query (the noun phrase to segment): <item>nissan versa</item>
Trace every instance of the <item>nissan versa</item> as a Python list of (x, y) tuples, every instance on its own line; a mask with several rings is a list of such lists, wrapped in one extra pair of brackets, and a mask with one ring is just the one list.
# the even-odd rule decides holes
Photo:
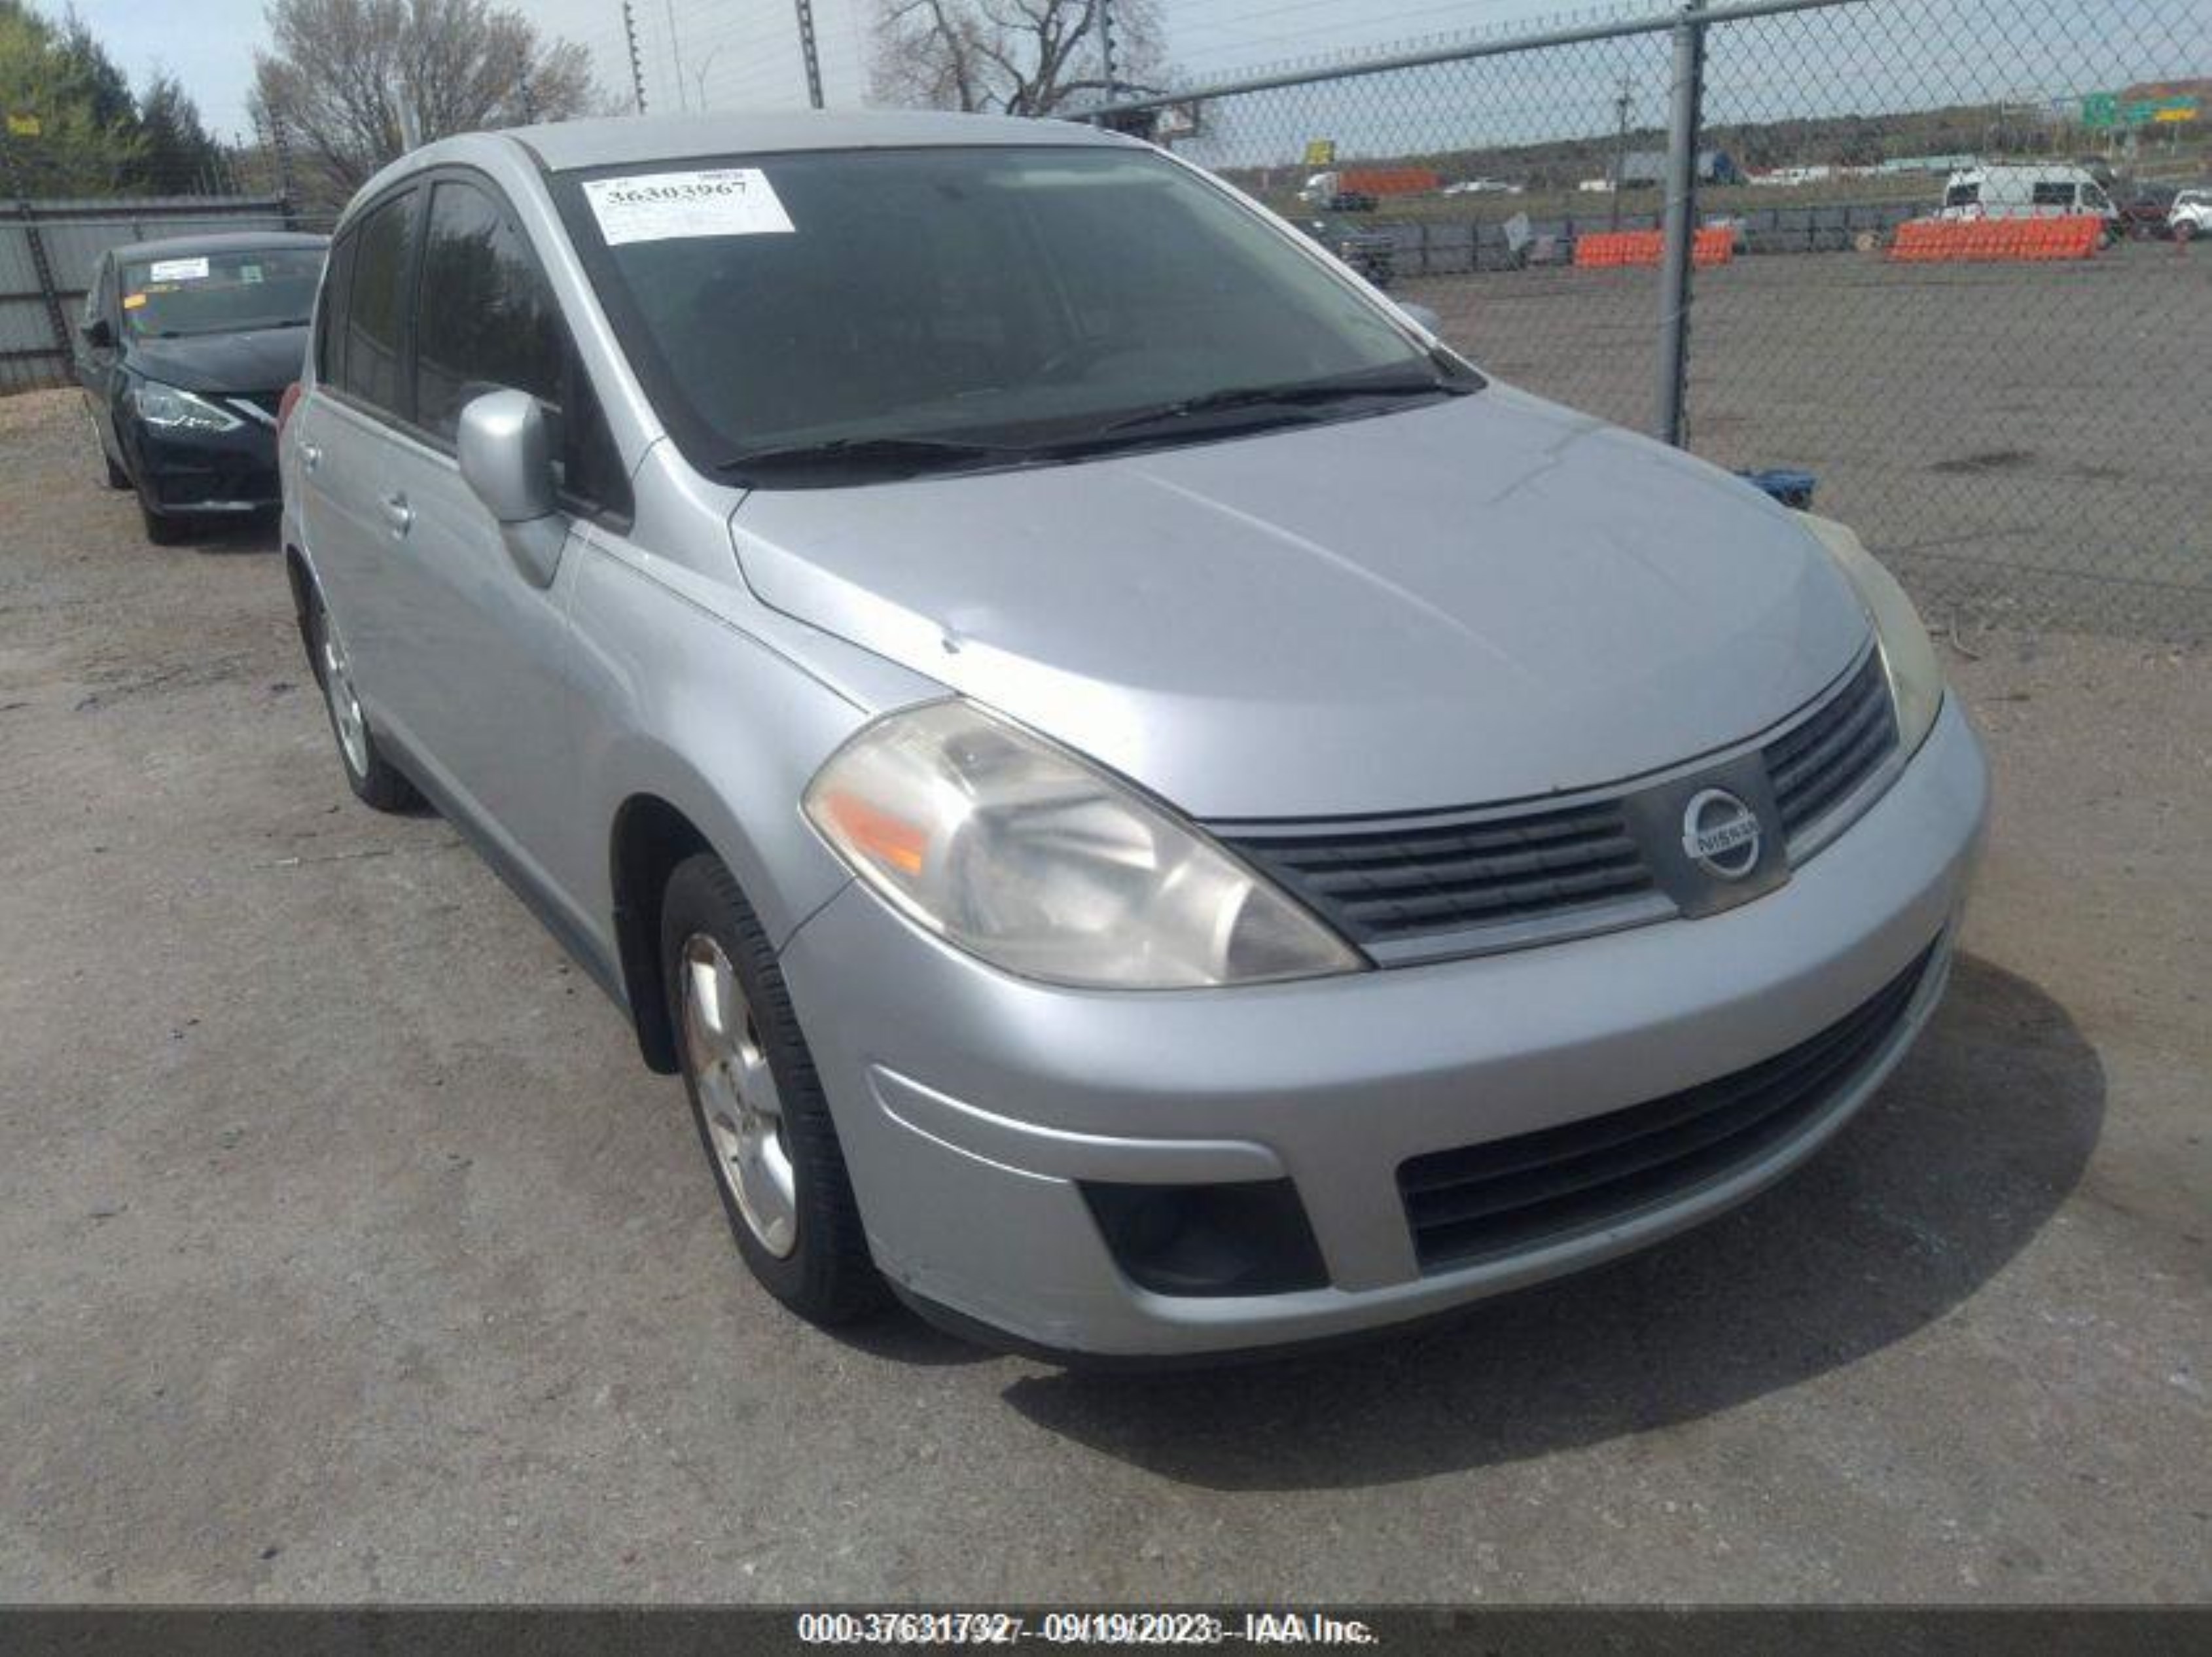
[(1799, 1164), (1858, 1109), (1929, 1018), (1944, 983), (1986, 805), (1984, 762), (1906, 598), (1844, 528), (1786, 510), (1698, 460), (1488, 379), (1300, 233), (1202, 173), (1139, 142), (1077, 126), (951, 115), (792, 115), (574, 123), (436, 143), (374, 178), (344, 214), (316, 311), (311, 364), (282, 437), (288, 568), (349, 781), (374, 807), (428, 798), (467, 835), (631, 1017), (647, 1064), (684, 1075), (740, 1252), (770, 1292), (812, 1319), (851, 1317), (892, 1290), (945, 1325), (1030, 1350), (1162, 1359), (1306, 1341), (1402, 1320), (1614, 1256), (1716, 1214)]
[(110, 249), (95, 264), (80, 327), (76, 370), (87, 397), (109, 485), (137, 491), (148, 539), (172, 543), (196, 519), (270, 511), (279, 504), (275, 431), (281, 394), (299, 375), (326, 242), (320, 235), (275, 233), (215, 233)]

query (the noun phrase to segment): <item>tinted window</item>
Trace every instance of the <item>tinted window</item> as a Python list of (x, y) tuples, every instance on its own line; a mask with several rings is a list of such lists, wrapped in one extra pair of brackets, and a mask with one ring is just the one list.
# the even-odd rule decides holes
[(444, 181), (434, 187), (425, 240), (416, 331), (417, 423), (442, 438), (453, 438), (462, 406), (484, 391), (512, 388), (531, 392), (556, 412), (563, 406), (564, 333), (552, 298), (522, 239), (488, 193), (470, 185)]
[(1954, 208), (1978, 203), (1980, 197), (1980, 185), (1977, 183), (1966, 183), (1953, 185), (1948, 190), (1945, 198), (1945, 206)]
[(2075, 202), (2075, 186), (2069, 183), (2037, 182), (2032, 185), (2032, 203), (2037, 206), (2072, 206)]
[(356, 232), (346, 301), (346, 319), (339, 383), (344, 390), (370, 404), (406, 416), (407, 412), (400, 342), (414, 197), (411, 191), (377, 208), (364, 218)]
[(338, 383), (342, 355), (343, 322), (355, 240), (349, 234), (336, 243), (331, 249), (316, 314), (315, 366), (318, 379), (327, 384)]

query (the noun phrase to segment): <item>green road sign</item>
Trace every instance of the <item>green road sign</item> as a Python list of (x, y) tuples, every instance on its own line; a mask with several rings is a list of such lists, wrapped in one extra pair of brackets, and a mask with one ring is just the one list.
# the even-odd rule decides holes
[(2087, 94), (2081, 99), (2081, 119), (2083, 126), (2094, 128), (2130, 127), (2197, 119), (2200, 112), (2198, 100), (2190, 95), (2172, 95), (2159, 98), (2123, 100), (2116, 92)]

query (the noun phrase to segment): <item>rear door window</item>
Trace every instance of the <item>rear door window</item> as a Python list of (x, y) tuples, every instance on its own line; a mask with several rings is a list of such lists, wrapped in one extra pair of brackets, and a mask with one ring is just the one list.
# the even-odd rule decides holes
[(343, 357), (338, 383), (346, 392), (376, 409), (408, 420), (411, 413), (402, 339), (416, 192), (410, 190), (383, 203), (366, 215), (354, 236), (355, 246), (347, 290)]
[(327, 385), (340, 384), (347, 295), (356, 238), (349, 234), (333, 245), (326, 267), (322, 294), (318, 305), (315, 341), (315, 366), (318, 380)]

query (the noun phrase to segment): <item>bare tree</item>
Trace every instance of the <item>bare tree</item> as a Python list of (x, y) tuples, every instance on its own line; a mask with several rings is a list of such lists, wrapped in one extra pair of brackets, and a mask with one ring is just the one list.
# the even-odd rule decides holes
[(600, 112), (607, 106), (581, 45), (543, 37), (524, 13), (478, 0), (270, 0), (267, 12), (271, 49), (256, 53), (254, 101), (262, 118), (282, 124), (301, 152), (325, 175), (337, 195), (347, 195), (409, 146), (459, 132)]
[(1111, 91), (1143, 88), (1159, 79), (1163, 50), (1156, 0), (1111, 0), (1113, 71), (1109, 86), (1105, 48), (1108, 0), (879, 0), (871, 75), (872, 94), (881, 103), (1042, 117), (1106, 99)]

